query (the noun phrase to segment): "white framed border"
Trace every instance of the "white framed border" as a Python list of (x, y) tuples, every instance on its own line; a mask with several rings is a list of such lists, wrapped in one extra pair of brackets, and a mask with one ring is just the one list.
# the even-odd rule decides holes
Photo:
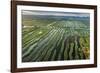
[[(67, 65), (77, 65), (90, 64), (94, 64), (94, 10), (92, 9), (84, 9), (70, 8), (65, 8), (51, 7), (45, 7), (41, 6), (43, 7), (37, 6), (29, 6), (17, 5), (17, 40), (18, 38), (17, 43), (17, 68), (24, 68), (37, 67), (41, 67), (56, 66), (60, 66), (64, 65), (62, 66)], [(21, 31), (22, 33), (22, 24), (21, 17), (22, 19), (21, 14), (21, 10), (34, 10), (49, 11), (54, 11), (69, 12), (74, 12), (72, 11), (76, 12), (85, 13), (90, 13), (90, 59), (88, 60), (77, 60), (63, 61), (59, 61), (45, 62), (33, 62), (29, 63), (31, 62), (23, 63), (22, 62), (22, 44), (21, 43), (22, 37), (21, 33), (22, 35)]]

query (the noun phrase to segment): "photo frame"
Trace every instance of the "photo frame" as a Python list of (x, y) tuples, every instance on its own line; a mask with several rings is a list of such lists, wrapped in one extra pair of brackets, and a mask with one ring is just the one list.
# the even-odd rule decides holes
[(53, 3), (41, 2), (21, 1), (11, 1), (11, 71), (12, 73), (17, 72), (39, 71), (50, 70), (70, 69), (83, 68), (88, 68), (97, 67), (97, 6), (93, 5), (85, 5), (73, 4)]

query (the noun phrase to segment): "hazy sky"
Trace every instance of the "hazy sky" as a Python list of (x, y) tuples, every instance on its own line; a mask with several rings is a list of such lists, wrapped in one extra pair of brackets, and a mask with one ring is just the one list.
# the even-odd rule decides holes
[(89, 13), (78, 13), (74, 12), (76, 13), (72, 12), (59, 12), (47, 11), (32, 11), (26, 10), (22, 10), (22, 15), (46, 15), (59, 16), (74, 16), (85, 17), (89, 17)]

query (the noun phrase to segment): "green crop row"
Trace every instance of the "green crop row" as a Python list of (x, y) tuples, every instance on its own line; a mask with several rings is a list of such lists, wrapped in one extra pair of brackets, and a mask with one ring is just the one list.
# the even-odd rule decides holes
[[(73, 21), (75, 20), (71, 21), (68, 20), (64, 21), (65, 20), (61, 21), (53, 21), (52, 19), (51, 24), (48, 20), (43, 21), (43, 23), (38, 21), (38, 22), (40, 25), (40, 26), (35, 24), (36, 23), (36, 22), (32, 20), (31, 24), (34, 24), (34, 25), (31, 26), (33, 27), (28, 27), (28, 22), (27, 22), (27, 26), (25, 25), (24, 25), (23, 25), (22, 32), (22, 61), (25, 62), (29, 62), (46, 61), (50, 61), (67, 60), (76, 60), (89, 59), (90, 57), (90, 47), (89, 42), (90, 44), (89, 33), (89, 26), (80, 21)], [(24, 24), (25, 24), (25, 22), (24, 20)], [(25, 26), (26, 26), (26, 27), (23, 27)], [(29, 23), (30, 25), (30, 22)]]

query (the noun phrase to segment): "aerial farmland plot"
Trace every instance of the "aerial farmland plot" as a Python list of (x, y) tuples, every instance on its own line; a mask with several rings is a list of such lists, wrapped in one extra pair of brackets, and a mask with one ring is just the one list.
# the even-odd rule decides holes
[(83, 60), (90, 59), (90, 18), (88, 13), (84, 13), (66, 12), (62, 12), (44, 11), (38, 11), (22, 10), (22, 62), (36, 62), (49, 61), (53, 61), (76, 60)]

